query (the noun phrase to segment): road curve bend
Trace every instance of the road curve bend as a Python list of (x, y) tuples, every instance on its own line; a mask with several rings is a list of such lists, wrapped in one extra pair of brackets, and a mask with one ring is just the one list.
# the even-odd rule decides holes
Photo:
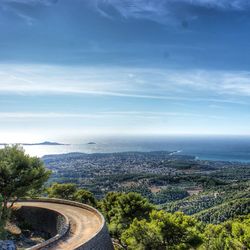
[[(89, 206), (74, 202), (61, 200), (51, 199), (42, 199), (44, 200), (30, 201), (24, 201), (16, 203), (18, 206), (33, 207), (42, 208), (54, 211), (64, 216), (67, 220), (69, 224), (69, 230), (67, 230), (66, 234), (55, 241), (47, 247), (30, 248), (33, 249), (39, 249), (62, 250), (86, 249), (92, 249), (93, 239), (97, 236), (97, 241), (104, 240), (110, 241), (107, 245), (110, 246), (109, 249), (113, 249), (113, 247), (106, 228), (105, 221), (102, 215), (95, 209)], [(107, 247), (103, 248), (99, 245), (97, 249), (107, 249)], [(105, 236), (101, 235), (99, 236), (98, 234), (104, 233), (100, 231), (104, 231)], [(105, 247), (105, 241), (103, 245)], [(88, 245), (92, 246), (89, 248)], [(91, 242), (91, 244), (87, 244)]]

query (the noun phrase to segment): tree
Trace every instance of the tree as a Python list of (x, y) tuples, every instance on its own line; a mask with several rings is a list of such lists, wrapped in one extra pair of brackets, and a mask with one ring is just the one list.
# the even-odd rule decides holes
[(115, 214), (114, 208), (116, 205), (117, 200), (118, 200), (121, 193), (117, 192), (110, 192), (101, 200), (100, 205), (100, 209), (104, 215), (107, 222), (110, 223), (110, 222), (112, 218)]
[(183, 213), (179, 213), (171, 214), (166, 212), (162, 210), (161, 211), (153, 210), (150, 214), (149, 220), (145, 219), (141, 220), (135, 219), (128, 229), (123, 233), (121, 238), (123, 243), (125, 243), (128, 247), (128, 249), (149, 250), (174, 249), (188, 249), (199, 246), (202, 242), (200, 234), (199, 225), (198, 221), (189, 216), (184, 215)]
[(87, 204), (92, 206), (96, 206), (97, 204), (97, 202), (93, 194), (89, 191), (83, 189), (78, 189), (74, 194), (73, 196), (73, 200), (78, 202)]
[(31, 157), (25, 153), (22, 147), (16, 145), (14, 146), (7, 146), (0, 150), (0, 194), (2, 198), (1, 203), (0, 219), (2, 223), (6, 221), (9, 215), (10, 209), (14, 204), (20, 197), (24, 197), (31, 193), (39, 193), (42, 189), (44, 184), (48, 179), (51, 172), (44, 167), (43, 162), (39, 158), (35, 157)]
[(57, 198), (62, 199), (73, 200), (74, 198), (74, 196), (77, 190), (77, 188), (76, 184), (68, 183), (61, 184), (57, 183), (54, 183), (51, 187), (47, 189), (47, 192), (50, 198)]
[(234, 250), (241, 249), (250, 249), (250, 216), (247, 217), (230, 221), (217, 225), (208, 224), (206, 228), (204, 234), (204, 243), (200, 249), (212, 250), (223, 249), (227, 250), (236, 249)]
[(112, 235), (118, 239), (119, 239), (123, 231), (127, 229), (134, 219), (135, 218), (141, 219), (143, 218), (147, 218), (150, 212), (152, 211), (153, 207), (146, 198), (143, 198), (140, 194), (131, 192), (126, 194), (124, 193), (111, 193), (106, 196), (102, 202), (101, 207), (103, 212), (109, 223), (109, 228)]
[(93, 194), (90, 192), (84, 189), (78, 189), (76, 184), (68, 183), (61, 184), (57, 183), (54, 183), (52, 186), (47, 189), (48, 196), (51, 198), (56, 198), (69, 200), (76, 201), (82, 203), (88, 204), (94, 206), (98, 205), (97, 204), (96, 200)]
[(133, 222), (126, 231), (122, 233), (121, 239), (122, 241), (127, 247), (129, 249), (145, 250), (145, 249), (149, 250), (153, 250), (153, 249), (157, 250), (166, 249), (164, 246), (162, 242), (162, 237), (160, 233), (159, 227), (158, 227), (153, 223), (148, 223), (146, 219), (140, 220), (139, 221), (136, 217)]

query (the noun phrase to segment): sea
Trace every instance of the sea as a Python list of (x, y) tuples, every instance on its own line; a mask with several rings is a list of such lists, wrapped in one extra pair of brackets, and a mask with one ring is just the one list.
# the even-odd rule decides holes
[(35, 145), (23, 146), (26, 152), (31, 155), (41, 157), (45, 155), (70, 153), (74, 152), (91, 153), (105, 153), (122, 152), (137, 151), (141, 152), (158, 151), (170, 151), (176, 154), (186, 155), (190, 155), (202, 160), (230, 161), (241, 162), (250, 162), (250, 136), (181, 136), (176, 136), (138, 137), (134, 136), (132, 137), (119, 137), (91, 138), (91, 140), (82, 139), (82, 140), (66, 145)]

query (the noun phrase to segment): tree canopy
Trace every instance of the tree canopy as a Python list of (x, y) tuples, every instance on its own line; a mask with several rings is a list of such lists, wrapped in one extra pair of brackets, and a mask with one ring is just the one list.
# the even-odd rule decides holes
[(14, 202), (18, 200), (20, 197), (24, 197), (32, 193), (33, 194), (38, 193), (41, 191), (44, 184), (48, 179), (50, 175), (50, 171), (45, 168), (42, 161), (36, 157), (31, 157), (24, 152), (23, 148), (17, 145), (12, 146), (6, 146), (2, 149), (0, 149), (0, 193), (2, 198), (1, 202), (2, 206), (0, 213), (0, 219), (3, 220), (7, 219), (9, 210), (7, 205), (9, 201), (11, 204), (9, 207), (13, 206)]
[(89, 205), (96, 206), (97, 204), (97, 202), (93, 194), (87, 190), (83, 189), (79, 189), (76, 184), (68, 183), (58, 184), (60, 183), (54, 183), (52, 186), (47, 189), (48, 196), (51, 198), (56, 198), (69, 200), (76, 201), (82, 203), (88, 204)]
[(123, 243), (127, 244), (128, 249), (135, 249), (142, 250), (146, 249), (150, 250), (171, 249), (188, 249), (199, 246), (202, 242), (201, 235), (199, 231), (199, 223), (193, 217), (187, 216), (180, 212), (173, 214), (162, 211), (153, 210), (150, 214), (149, 220), (145, 219), (139, 220), (136, 218), (132, 223), (127, 230), (123, 232), (121, 238)]
[(51, 198), (56, 198), (63, 199), (72, 200), (76, 191), (77, 191), (77, 187), (75, 184), (69, 183), (60, 184), (58, 183), (54, 183), (52, 186), (47, 189), (48, 196)]
[(218, 225), (209, 224), (206, 228), (204, 234), (204, 243), (201, 249), (204, 250), (214, 250), (221, 249), (225, 250), (238, 249), (250, 249), (250, 217), (249, 215), (246, 217), (240, 218), (230, 221), (228, 221)]
[(110, 193), (105, 197), (101, 203), (101, 207), (102, 211), (107, 219), (109, 223), (109, 228), (112, 235), (118, 238), (125, 229), (127, 229), (134, 219), (135, 218), (141, 219), (147, 217), (152, 210), (153, 209), (153, 205), (149, 203), (147, 199), (142, 197), (140, 194), (132, 192), (128, 193)]
[(83, 189), (79, 189), (74, 193), (73, 200), (75, 201), (86, 204), (94, 206), (98, 205), (97, 204), (97, 202), (93, 194), (87, 190)]

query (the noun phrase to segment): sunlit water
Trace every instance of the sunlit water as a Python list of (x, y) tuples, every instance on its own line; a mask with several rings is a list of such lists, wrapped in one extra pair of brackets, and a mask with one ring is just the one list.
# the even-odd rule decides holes
[(51, 146), (43, 145), (23, 146), (27, 153), (33, 156), (42, 156), (52, 154), (60, 154), (73, 152), (94, 153), (107, 153), (116, 152), (137, 151), (141, 151), (145, 152), (162, 150), (171, 151), (177, 151), (181, 154), (195, 156), (200, 159), (215, 160), (250, 162), (250, 137), (228, 137), (230, 138), (222, 137), (183, 137), (145, 138), (139, 137), (141, 138), (115, 138), (97, 139), (95, 140), (96, 144), (88, 144), (87, 142), (75, 144)]

